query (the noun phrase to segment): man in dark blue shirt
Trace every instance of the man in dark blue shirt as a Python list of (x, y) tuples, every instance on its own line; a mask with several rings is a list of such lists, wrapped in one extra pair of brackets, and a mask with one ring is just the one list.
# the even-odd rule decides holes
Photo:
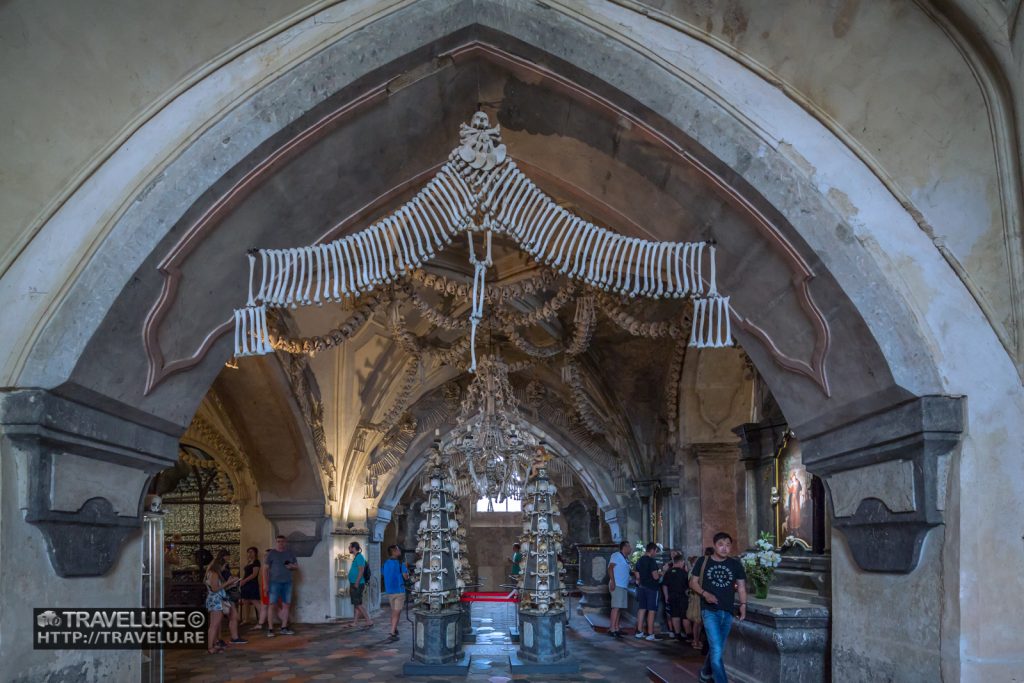
[(405, 581), (408, 577), (407, 567), (400, 561), (401, 549), (396, 545), (390, 545), (387, 550), (389, 558), (384, 564), (382, 570), (385, 592), (391, 606), (390, 633), (391, 640), (399, 639), (397, 627), (402, 607), (405, 601)]
[(651, 641), (657, 640), (654, 631), (654, 623), (658, 608), (658, 599), (661, 571), (654, 556), (658, 551), (658, 545), (652, 542), (645, 545), (645, 554), (638, 559), (635, 570), (638, 583), (637, 593), (638, 603), (636, 639), (641, 639), (645, 637), (644, 628), (644, 620), (646, 615), (646, 640)]

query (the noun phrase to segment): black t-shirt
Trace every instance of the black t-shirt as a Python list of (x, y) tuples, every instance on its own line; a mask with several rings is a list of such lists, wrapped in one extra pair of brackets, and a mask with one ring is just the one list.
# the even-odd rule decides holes
[(746, 579), (745, 571), (741, 562), (731, 557), (719, 562), (710, 557), (701, 557), (695, 564), (691, 573), (694, 578), (700, 574), (705, 561), (709, 562), (708, 567), (700, 584), (704, 591), (714, 594), (718, 600), (717, 604), (708, 603), (702, 596), (701, 601), (702, 608), (732, 612), (734, 607), (735, 599), (735, 593), (733, 587), (735, 581)]
[(637, 560), (636, 569), (639, 575), (639, 582), (641, 586), (657, 590), (659, 586), (659, 581), (653, 577), (653, 572), (659, 569), (657, 561), (653, 558), (647, 555), (643, 555)]
[(670, 597), (680, 597), (685, 596), (688, 586), (689, 575), (685, 569), (673, 566), (668, 569), (662, 580), (662, 584), (667, 587), (668, 591)]

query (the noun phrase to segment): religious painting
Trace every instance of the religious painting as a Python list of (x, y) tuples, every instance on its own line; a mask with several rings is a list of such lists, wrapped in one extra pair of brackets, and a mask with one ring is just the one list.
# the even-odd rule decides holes
[(810, 544), (812, 540), (813, 528), (813, 506), (811, 500), (811, 476), (803, 465), (800, 446), (796, 439), (791, 439), (780, 457), (779, 466), (780, 525), (781, 530), (779, 542), (790, 536), (798, 537)]

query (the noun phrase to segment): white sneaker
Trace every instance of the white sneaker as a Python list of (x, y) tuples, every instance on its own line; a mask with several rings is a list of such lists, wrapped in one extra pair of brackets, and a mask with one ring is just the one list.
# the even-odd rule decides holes
[(638, 630), (635, 634), (635, 638), (638, 639), (644, 639), (645, 635), (642, 631)]
[(645, 640), (650, 641), (656, 641), (657, 637), (652, 633), (645, 638)]

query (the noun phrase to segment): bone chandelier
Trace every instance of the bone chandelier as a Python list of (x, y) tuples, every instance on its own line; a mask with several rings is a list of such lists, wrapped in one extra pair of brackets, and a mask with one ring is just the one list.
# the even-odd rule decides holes
[[(501, 140), (499, 126), (491, 126), (487, 114), (478, 111), (460, 130), (460, 143), (440, 170), (412, 200), (364, 230), (326, 244), (284, 249), (260, 249), (249, 252), (249, 294), (246, 307), (235, 311), (235, 356), (261, 355), (272, 352), (266, 313), (267, 307), (294, 307), (346, 300), (398, 280), (433, 257), (461, 233), (466, 233), (474, 274), (470, 303), (470, 372), (476, 369), (475, 338), (484, 307), (486, 270), (491, 264), (492, 233), (505, 234), (537, 261), (570, 278), (615, 294), (656, 298), (693, 297), (693, 324), (688, 344), (697, 348), (731, 346), (729, 298), (718, 295), (716, 280), (715, 246), (704, 242), (660, 242), (627, 237), (595, 225), (558, 206), (518, 169)], [(483, 233), (475, 244), (474, 233)]]

